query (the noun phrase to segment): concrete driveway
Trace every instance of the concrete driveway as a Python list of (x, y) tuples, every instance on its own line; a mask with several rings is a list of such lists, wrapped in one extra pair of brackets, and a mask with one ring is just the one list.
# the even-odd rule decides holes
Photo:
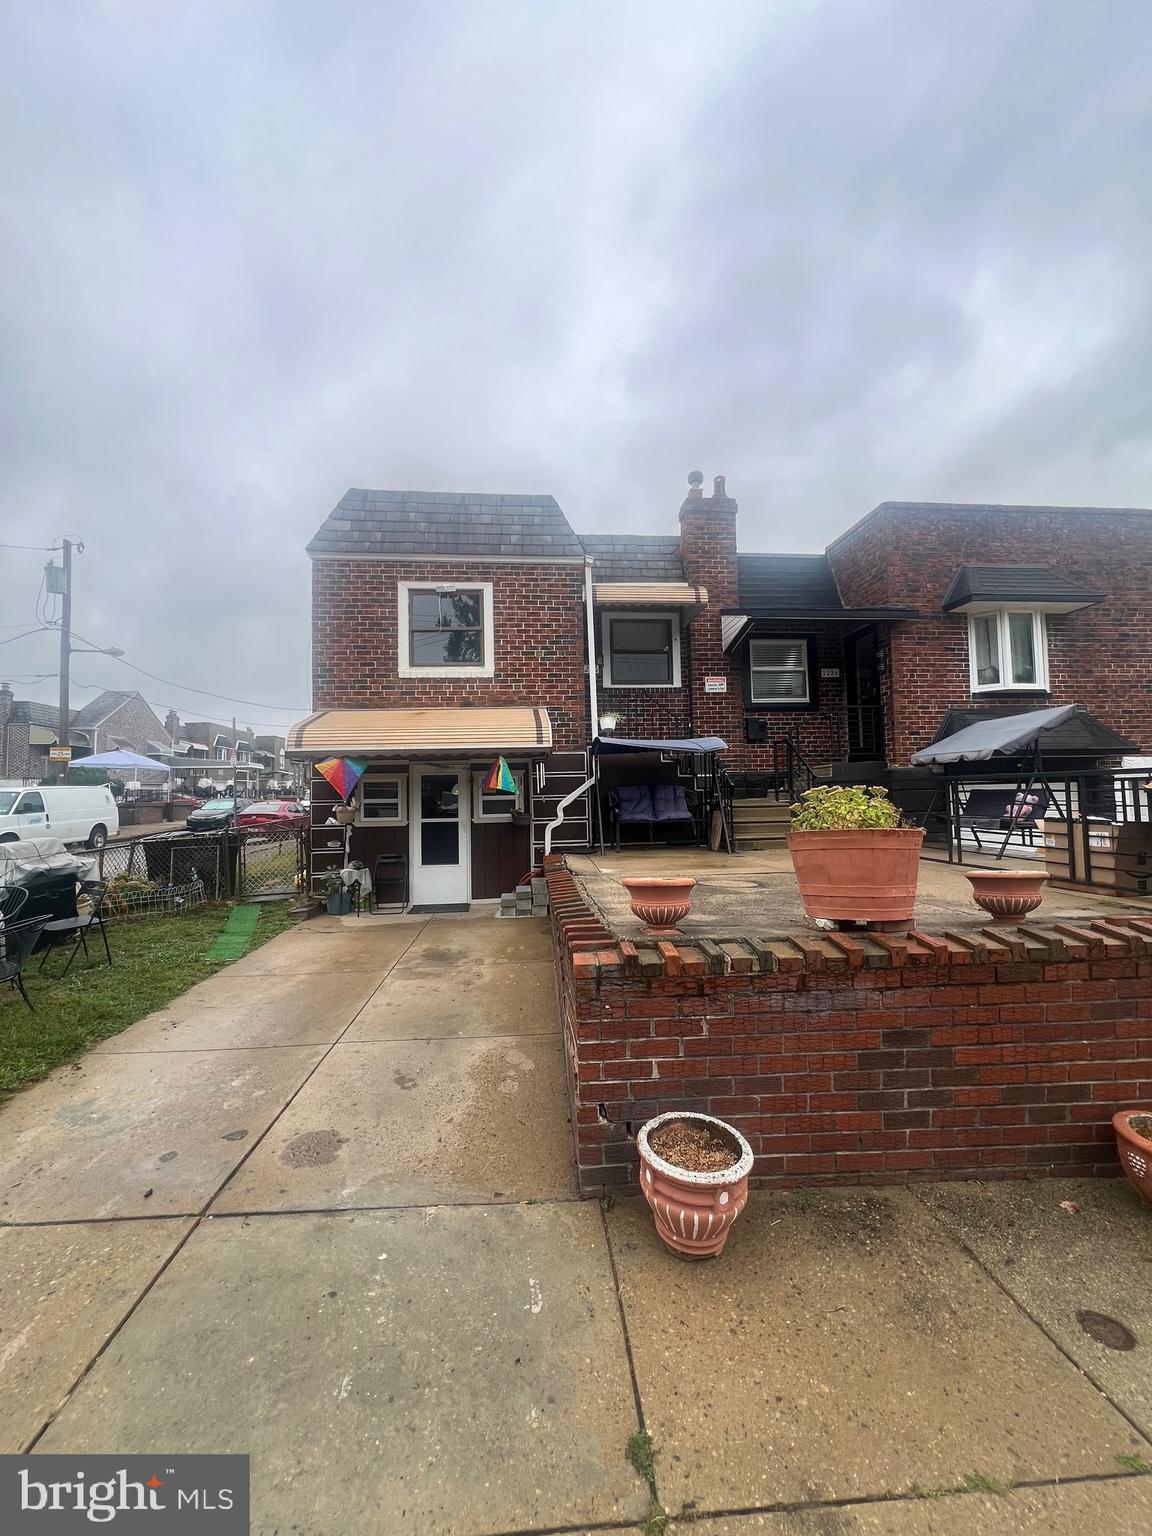
[[(459, 1536), (659, 1528), (654, 1495), (679, 1529), (714, 1536), (906, 1536), (1147, 1531), (1152, 1523), (1152, 1372), (1152, 1221), (1120, 1183), (958, 1185), (754, 1197), (721, 1263), (686, 1266), (658, 1247), (644, 1205), (625, 1199), (609, 1210), (576, 1201), (549, 937), (545, 923), (482, 917), (318, 920), (281, 936), (0, 1110), (0, 1449), (42, 1452), (228, 1450), (252, 1454), (253, 1531), (313, 1536), (411, 1532)], [(624, 1456), (629, 1437), (644, 1427), (655, 1445), (654, 1492)]]

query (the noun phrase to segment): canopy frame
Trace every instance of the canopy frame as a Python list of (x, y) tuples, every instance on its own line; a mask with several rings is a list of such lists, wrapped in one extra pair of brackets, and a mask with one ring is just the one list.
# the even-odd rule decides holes
[[(602, 757), (650, 753), (700, 756), (705, 759), (704, 777), (706, 782), (704, 816), (710, 847), (713, 834), (729, 854), (734, 851), (730, 807), (730, 793), (725, 786), (726, 774), (719, 761), (719, 754), (727, 750), (727, 742), (718, 737), (697, 737), (669, 739), (623, 738), (596, 735), (593, 739), (590, 750), (598, 852), (605, 853), (604, 819), (600, 780), (600, 765)], [(713, 827), (718, 817), (718, 825), (714, 834)]]

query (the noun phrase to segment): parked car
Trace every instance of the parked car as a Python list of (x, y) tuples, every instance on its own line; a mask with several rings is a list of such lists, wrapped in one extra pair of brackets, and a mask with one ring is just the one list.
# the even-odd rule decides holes
[(32, 788), (0, 790), (0, 842), (49, 837), (68, 843), (84, 843), (91, 849), (102, 849), (110, 837), (119, 831), (119, 812), (111, 790), (107, 785), (58, 785)]
[(251, 802), (245, 799), (215, 798), (207, 801), (200, 807), (189, 814), (186, 821), (186, 830), (193, 831), (221, 830), (233, 827), (237, 814), (248, 806)]
[(284, 800), (267, 800), (251, 804), (236, 816), (236, 826), (240, 829), (254, 829), (296, 831), (302, 830), (308, 823), (308, 813), (299, 802)]

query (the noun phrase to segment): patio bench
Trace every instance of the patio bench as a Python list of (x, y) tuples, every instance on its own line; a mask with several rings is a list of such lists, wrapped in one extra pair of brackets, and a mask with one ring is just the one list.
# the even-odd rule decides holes
[(633, 825), (648, 827), (649, 842), (655, 842), (655, 827), (678, 824), (696, 826), (696, 813), (689, 798), (689, 792), (680, 784), (658, 784), (621, 785), (611, 790), (609, 796), (609, 810), (615, 848), (621, 848), (621, 827)]
[[(1037, 821), (1042, 819), (1049, 804), (1049, 797), (1044, 790), (1034, 789), (1027, 792), (1002, 788), (972, 789), (968, 795), (958, 819), (961, 828), (971, 831), (979, 848), (983, 846), (979, 835), (980, 831), (1012, 830), (1020, 833), (1030, 844), (1034, 844)], [(1018, 809), (1019, 813), (1013, 823), (1013, 812)]]

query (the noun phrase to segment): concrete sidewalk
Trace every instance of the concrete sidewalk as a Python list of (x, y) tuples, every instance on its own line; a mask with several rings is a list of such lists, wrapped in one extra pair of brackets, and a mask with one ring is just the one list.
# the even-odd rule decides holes
[(696, 1267), (663, 1252), (644, 1205), (627, 1199), (606, 1210), (576, 1200), (547, 925), (482, 915), (457, 918), (316, 920), (275, 940), (0, 1109), (0, 1450), (250, 1452), (255, 1532), (318, 1536), (411, 1532), (459, 1536), (659, 1528), (651, 1490), (624, 1456), (629, 1436), (646, 1428), (655, 1446), (655, 1496), (676, 1529), (712, 1536), (958, 1536), (962, 1533), (1148, 1533), (1152, 1512), (1152, 1404), (1152, 1220), (1122, 1183), (965, 1185), (754, 1196), (721, 1262)]

